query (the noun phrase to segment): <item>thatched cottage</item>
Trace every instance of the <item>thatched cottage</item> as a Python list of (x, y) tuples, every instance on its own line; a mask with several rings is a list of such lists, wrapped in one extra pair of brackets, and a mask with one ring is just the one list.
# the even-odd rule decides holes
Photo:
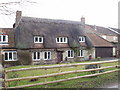
[[(87, 32), (85, 28), (85, 20), (82, 16), (81, 21), (81, 22), (76, 21), (60, 20), (47, 19), (30, 17), (23, 17), (21, 11), (17, 11), (16, 16), (16, 21), (14, 25), (13, 24), (14, 28), (10, 30), (9, 29), (7, 30), (3, 29), (0, 34), (0, 42), (3, 48), (3, 49), (2, 48), (1, 53), (3, 58), (3, 62), (7, 64), (8, 63), (13, 64), (11, 65), (24, 64), (48, 64), (52, 63), (69, 62), (79, 61), (83, 60), (94, 59), (98, 57), (112, 57), (113, 53), (112, 48), (113, 50), (114, 45), (104, 39), (100, 37), (96, 34), (95, 33)], [(3, 46), (3, 42), (6, 41), (4, 46), (4, 48)], [(8, 32), (12, 32), (12, 34), (10, 33), (6, 33)]]

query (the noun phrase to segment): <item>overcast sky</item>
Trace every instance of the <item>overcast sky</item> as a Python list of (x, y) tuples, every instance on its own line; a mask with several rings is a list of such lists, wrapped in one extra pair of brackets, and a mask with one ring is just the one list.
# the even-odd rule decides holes
[[(14, 6), (16, 5), (9, 7), (14, 11), (18, 10), (22, 10), (22, 12), (23, 16), (36, 17), (42, 18), (57, 19), (71, 20), (76, 21), (80, 21), (80, 19), (83, 15), (84, 16), (86, 20), (86, 24), (102, 26), (107, 27), (113, 27), (117, 28), (118, 26), (118, 1), (120, 1), (120, 0), (31, 0), (37, 2), (34, 4), (25, 4), (21, 6)], [(15, 14), (9, 15), (10, 16), (2, 15), (0, 13), (0, 28), (11, 28), (14, 22), (15, 18)], [(14, 1), (16, 0), (0, 0), (0, 2)]]

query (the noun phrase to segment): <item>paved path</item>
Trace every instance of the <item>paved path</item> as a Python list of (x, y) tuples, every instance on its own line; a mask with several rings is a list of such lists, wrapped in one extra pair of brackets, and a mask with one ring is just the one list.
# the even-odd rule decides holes
[(115, 88), (119, 90), (120, 90), (120, 82), (119, 85), (116, 81), (116, 83), (112, 83), (107, 85), (105, 85), (99, 88)]

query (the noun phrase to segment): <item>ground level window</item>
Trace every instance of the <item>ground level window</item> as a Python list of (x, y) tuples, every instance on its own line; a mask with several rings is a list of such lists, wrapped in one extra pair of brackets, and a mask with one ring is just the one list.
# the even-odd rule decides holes
[(13, 61), (17, 60), (17, 52), (15, 51), (5, 51), (4, 54), (4, 60), (7, 61)]
[(33, 52), (33, 60), (40, 60), (40, 52)]
[(51, 52), (50, 51), (46, 51), (45, 53), (44, 51), (44, 60), (50, 60), (51, 58)]
[(80, 57), (84, 57), (84, 56), (83, 52), (84, 54), (83, 50), (79, 50), (79, 52), (78, 56)]
[(68, 50), (67, 53), (67, 57), (69, 58), (73, 58), (74, 56), (74, 51), (70, 50)]

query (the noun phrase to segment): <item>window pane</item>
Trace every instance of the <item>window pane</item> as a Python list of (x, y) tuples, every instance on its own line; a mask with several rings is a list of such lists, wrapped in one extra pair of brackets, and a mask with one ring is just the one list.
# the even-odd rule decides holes
[(16, 52), (13, 52), (13, 57), (15, 61), (17, 59), (17, 55)]
[(68, 57), (70, 57), (70, 51), (68, 51)]
[(42, 38), (40, 36), (39, 41), (40, 42), (42, 42)]
[(61, 38), (61, 42), (63, 42), (63, 38)]
[(3, 41), (6, 41), (6, 36), (4, 34), (3, 39)]
[(1, 43), (2, 36), (0, 36), (0, 41)]
[(9, 60), (12, 60), (12, 52), (9, 52)]
[(66, 38), (64, 38), (64, 42), (66, 42)]
[(48, 52), (48, 59), (50, 59), (50, 52)]
[(59, 42), (59, 38), (57, 38), (57, 42)]
[(71, 57), (73, 57), (73, 51), (71, 51)]
[(36, 52), (34, 52), (33, 59), (36, 59)]
[(79, 49), (78, 56), (80, 56), (80, 51)]
[(79, 55), (80, 57), (83, 56), (83, 50), (80, 50)]
[(83, 56), (83, 50), (81, 50), (81, 56)]
[(40, 59), (40, 52), (37, 52), (37, 59)]
[(35, 42), (38, 42), (38, 38), (36, 36), (35, 38)]
[(5, 60), (8, 60), (8, 53), (5, 53)]
[(44, 59), (47, 59), (47, 52), (45, 52), (44, 55)]
[(81, 37), (80, 36), (79, 41), (81, 41)]

